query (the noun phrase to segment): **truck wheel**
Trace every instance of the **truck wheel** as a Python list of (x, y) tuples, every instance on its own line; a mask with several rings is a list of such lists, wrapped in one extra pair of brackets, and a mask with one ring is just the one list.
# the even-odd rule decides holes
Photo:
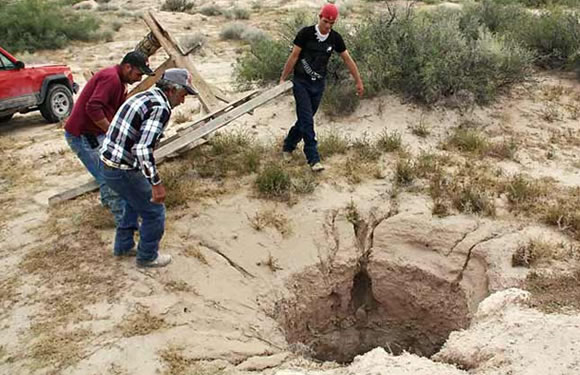
[(0, 123), (3, 123), (9, 121), (13, 116), (13, 114), (9, 114), (11, 115), (1, 116), (0, 117)]
[(53, 123), (58, 122), (70, 115), (73, 107), (73, 98), (72, 93), (68, 87), (62, 84), (54, 84), (49, 87), (44, 102), (40, 104), (39, 108), (42, 115), (49, 123)]

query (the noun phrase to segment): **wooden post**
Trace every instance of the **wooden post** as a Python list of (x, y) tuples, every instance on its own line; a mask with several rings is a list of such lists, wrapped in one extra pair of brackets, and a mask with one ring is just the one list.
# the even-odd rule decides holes
[(150, 12), (144, 15), (144, 20), (157, 40), (167, 53), (174, 61), (177, 67), (188, 69), (192, 77), (192, 82), (199, 94), (199, 98), (206, 112), (211, 113), (219, 107), (219, 102), (209, 86), (198, 72), (189, 56), (184, 55), (179, 45), (168, 32), (167, 33)]

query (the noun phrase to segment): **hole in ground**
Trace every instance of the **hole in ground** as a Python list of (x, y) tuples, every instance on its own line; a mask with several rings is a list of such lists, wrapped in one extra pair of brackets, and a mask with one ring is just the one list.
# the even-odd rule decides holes
[(437, 352), (445, 342), (451, 332), (468, 326), (470, 319), (470, 306), (475, 306), (467, 300), (474, 295), (467, 283), (454, 283), (452, 277), (438, 276), (454, 272), (440, 273), (436, 267), (428, 270), (415, 266), (381, 262), (367, 265), (368, 270), (344, 266), (333, 269), (331, 273), (325, 275), (318, 269), (311, 269), (293, 278), (294, 296), (279, 303), (279, 320), (285, 331), (289, 344), (303, 344), (310, 348), (312, 357), (321, 360), (348, 363), (356, 356), (379, 346), (396, 355), (406, 351), (423, 356), (430, 356)]

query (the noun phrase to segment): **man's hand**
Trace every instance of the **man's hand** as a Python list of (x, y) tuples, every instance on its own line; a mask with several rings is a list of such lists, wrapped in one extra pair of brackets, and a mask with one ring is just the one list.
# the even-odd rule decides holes
[(364, 92), (364, 88), (363, 83), (360, 79), (356, 84), (357, 96), (360, 98), (362, 98)]
[(164, 187), (162, 183), (155, 185), (152, 186), (152, 197), (151, 201), (155, 203), (162, 204), (164, 201), (166, 196), (166, 192)]

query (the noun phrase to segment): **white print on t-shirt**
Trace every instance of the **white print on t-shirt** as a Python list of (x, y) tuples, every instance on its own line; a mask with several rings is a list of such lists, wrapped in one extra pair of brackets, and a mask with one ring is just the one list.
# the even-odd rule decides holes
[(330, 32), (327, 34), (322, 34), (319, 29), (318, 24), (315, 25), (316, 37), (319, 42), (323, 42), (326, 41), (326, 40), (330, 34)]

